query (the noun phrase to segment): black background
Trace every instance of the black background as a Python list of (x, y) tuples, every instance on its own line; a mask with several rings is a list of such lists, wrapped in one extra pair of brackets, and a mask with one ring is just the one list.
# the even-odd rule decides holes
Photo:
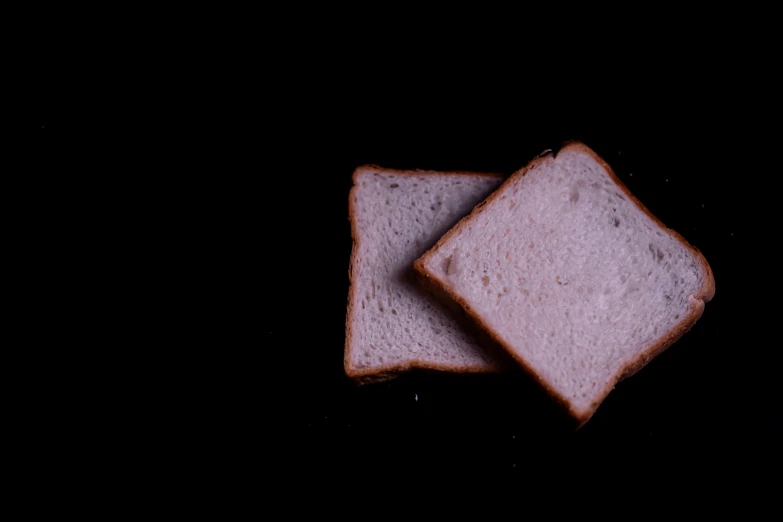
[[(206, 462), (255, 467), (282, 461), (291, 468), (359, 471), (375, 469), (435, 469), (516, 470), (556, 456), (626, 454), (628, 449), (665, 447), (687, 452), (710, 446), (740, 454), (748, 444), (776, 449), (781, 435), (780, 409), (774, 403), (773, 342), (757, 335), (763, 305), (748, 296), (749, 281), (763, 276), (747, 266), (748, 255), (767, 256), (755, 238), (761, 216), (751, 192), (768, 175), (762, 160), (773, 138), (763, 127), (766, 110), (718, 81), (731, 71), (718, 66), (668, 66), (665, 61), (629, 71), (619, 69), (614, 56), (524, 54), (515, 58), (528, 70), (471, 56), (468, 64), (434, 53), (410, 62), (391, 51), (334, 62), (332, 48), (274, 70), (246, 71), (233, 62), (210, 64), (226, 74), (217, 82), (198, 68), (127, 97), (115, 96), (89, 115), (76, 112), (60, 90), (63, 74), (51, 77), (34, 149), (37, 188), (54, 200), (64, 189), (97, 212), (85, 216), (80, 204), (58, 204), (62, 221), (43, 229), (52, 242), (79, 223), (65, 245), (79, 271), (105, 274), (92, 302), (111, 334), (95, 337), (107, 349), (100, 358), (89, 352), (50, 355), (49, 368), (76, 363), (96, 386), (68, 382), (60, 399), (43, 394), (46, 414), (79, 432), (83, 424), (110, 417), (119, 423), (103, 432), (107, 437), (129, 437), (128, 453), (149, 446), (196, 468)], [(347, 204), (353, 170), (366, 162), (399, 169), (470, 170), (512, 174), (538, 153), (572, 139), (581, 140), (607, 160), (624, 183), (655, 215), (702, 251), (715, 273), (716, 295), (692, 330), (633, 378), (618, 385), (582, 430), (570, 431), (541, 392), (519, 376), (457, 376), (414, 372), (384, 383), (356, 387), (342, 372), (350, 244)], [(194, 464), (186, 448), (201, 448), (201, 464)], [(125, 313), (106, 312), (119, 296)], [(563, 70), (565, 62), (578, 65), (578, 71)], [(79, 263), (88, 251), (91, 264)]]

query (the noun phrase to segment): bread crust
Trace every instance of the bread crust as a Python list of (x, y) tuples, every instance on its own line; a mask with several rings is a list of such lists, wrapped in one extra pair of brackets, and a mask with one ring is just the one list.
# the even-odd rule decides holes
[(504, 178), (501, 174), (464, 171), (399, 170), (380, 167), (369, 164), (357, 167), (354, 171), (352, 178), (354, 184), (349, 193), (348, 210), (348, 217), (351, 224), (351, 234), (353, 242), (349, 266), (349, 284), (346, 323), (346, 337), (344, 353), (344, 368), (346, 375), (358, 384), (364, 384), (389, 380), (407, 371), (414, 369), (460, 373), (495, 373), (502, 371), (502, 367), (461, 365), (435, 364), (425, 361), (413, 359), (400, 363), (365, 369), (353, 368), (350, 363), (352, 352), (352, 330), (353, 306), (355, 298), (354, 270), (358, 261), (359, 237), (355, 215), (354, 203), (359, 175), (368, 172), (380, 172), (398, 175), (459, 175), (484, 177), (498, 179)]
[[(689, 244), (682, 235), (668, 228), (641, 203), (619, 179), (609, 164), (590, 148), (578, 141), (567, 141), (556, 151), (546, 150), (534, 158), (524, 167), (512, 175), (495, 191), (453, 227), (430, 249), (414, 262), (414, 269), (421, 277), (429, 282), (425, 287), (434, 284), (441, 288), (448, 296), (462, 306), (470, 317), (538, 383), (556, 403), (566, 410), (577, 422), (577, 429), (586, 423), (618, 382), (633, 375), (685, 334), (702, 315), (706, 303), (714, 297), (715, 285), (713, 273), (707, 261), (698, 249)], [(533, 370), (531, 366), (495, 333), (470, 306), (447, 282), (427, 270), (426, 264), (435, 251), (453, 235), (459, 234), (473, 216), (481, 213), (485, 205), (501, 195), (515, 180), (527, 174), (530, 169), (547, 159), (551, 155), (554, 159), (561, 151), (570, 149), (582, 151), (590, 155), (602, 166), (609, 176), (634, 204), (652, 219), (664, 232), (669, 234), (685, 247), (694, 253), (704, 275), (704, 285), (693, 295), (688, 297), (692, 310), (676, 325), (664, 333), (648, 347), (624, 364), (610, 379), (595, 401), (585, 410), (575, 410), (569, 400), (556, 391), (552, 386)]]

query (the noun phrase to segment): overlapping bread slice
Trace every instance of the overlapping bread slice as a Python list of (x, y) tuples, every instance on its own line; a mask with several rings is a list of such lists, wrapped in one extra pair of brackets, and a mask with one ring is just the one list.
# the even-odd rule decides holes
[(617, 178), (608, 164), (583, 143), (571, 142), (555, 153), (542, 154), (516, 173), (415, 263), (416, 270), (432, 285), (460, 304), (467, 313), (583, 425), (618, 381), (632, 375), (691, 328), (714, 293), (715, 284), (710, 267), (702, 254), (653, 216)]

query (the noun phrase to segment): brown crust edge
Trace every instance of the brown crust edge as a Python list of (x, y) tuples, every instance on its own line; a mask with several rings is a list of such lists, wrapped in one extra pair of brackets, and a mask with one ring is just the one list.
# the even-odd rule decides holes
[(657, 217), (646, 208), (631, 192), (615, 173), (609, 164), (594, 151), (584, 144), (577, 141), (571, 141), (565, 143), (558, 152), (570, 148), (582, 151), (592, 156), (605, 170), (610, 177), (632, 202), (666, 232), (672, 236), (686, 248), (690, 250), (696, 257), (699, 261), (704, 275), (705, 283), (694, 297), (708, 303), (714, 297), (715, 291), (715, 282), (712, 270), (703, 254), (695, 247), (689, 243), (681, 234), (674, 230), (669, 228)]
[[(536, 156), (524, 167), (510, 176), (503, 184), (486, 199), (474, 208), (470, 214), (462, 219), (451, 229), (430, 249), (414, 262), (414, 269), (425, 279), (438, 286), (464, 309), (482, 329), (510, 355), (547, 393), (554, 401), (568, 412), (578, 423), (577, 429), (584, 425), (592, 416), (617, 383), (639, 371), (655, 357), (664, 351), (689, 330), (701, 316), (706, 303), (713, 298), (715, 291), (715, 283), (713, 273), (708, 263), (700, 251), (688, 243), (681, 234), (668, 228), (641, 203), (620, 180), (606, 161), (586, 145), (577, 141), (570, 141), (563, 144), (557, 152), (547, 150)], [(629, 198), (635, 204), (659, 226), (696, 255), (704, 275), (704, 283), (694, 296), (689, 296), (692, 306), (691, 312), (676, 325), (664, 333), (646, 349), (622, 366), (612, 377), (597, 398), (586, 410), (580, 411), (573, 409), (568, 400), (557, 392), (554, 388), (532, 369), (530, 365), (497, 335), (488, 326), (478, 314), (472, 310), (466, 301), (438, 276), (429, 272), (425, 265), (433, 253), (453, 235), (459, 233), (472, 217), (481, 212), (485, 205), (497, 197), (516, 179), (525, 175), (531, 169), (550, 155), (554, 158), (561, 152), (569, 148), (579, 150), (590, 155), (602, 166), (613, 181)]]
[(346, 375), (359, 385), (392, 379), (402, 373), (415, 369), (459, 373), (497, 373), (498, 370), (482, 366), (452, 366), (444, 364), (434, 364), (424, 361), (414, 359), (398, 364), (393, 364), (367, 369), (359, 369), (352, 367), (350, 363), (352, 334), (352, 322), (353, 302), (355, 297), (354, 268), (358, 254), (359, 238), (354, 210), (354, 199), (358, 177), (365, 172), (380, 172), (397, 175), (460, 175), (499, 178), (503, 178), (502, 174), (465, 171), (400, 170), (385, 168), (375, 165), (370, 164), (357, 167), (352, 176), (353, 185), (349, 193), (348, 206), (348, 218), (351, 224), (352, 248), (349, 265), (349, 287), (347, 301), (346, 328), (346, 335), (344, 351), (344, 370)]

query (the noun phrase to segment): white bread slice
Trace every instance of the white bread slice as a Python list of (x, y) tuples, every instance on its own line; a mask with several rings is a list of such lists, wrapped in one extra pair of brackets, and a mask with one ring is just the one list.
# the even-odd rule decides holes
[(349, 213), (354, 244), (351, 256), (344, 367), (346, 374), (359, 383), (386, 380), (410, 368), (418, 368), (458, 372), (493, 372), (502, 367), (478, 345), (474, 337), (461, 326), (458, 317), (413, 281), (413, 262), (459, 220), (501, 184), (502, 177), (492, 174), (420, 171), (399, 171), (368, 165), (356, 169), (353, 176), (354, 185), (349, 195)]
[(450, 296), (583, 426), (617, 382), (635, 373), (687, 331), (703, 313), (704, 303), (713, 297), (715, 285), (711, 269), (701, 253), (657, 219), (624, 187), (607, 163), (583, 143), (569, 142), (556, 153), (543, 153), (511, 177), (414, 264), (428, 284)]

